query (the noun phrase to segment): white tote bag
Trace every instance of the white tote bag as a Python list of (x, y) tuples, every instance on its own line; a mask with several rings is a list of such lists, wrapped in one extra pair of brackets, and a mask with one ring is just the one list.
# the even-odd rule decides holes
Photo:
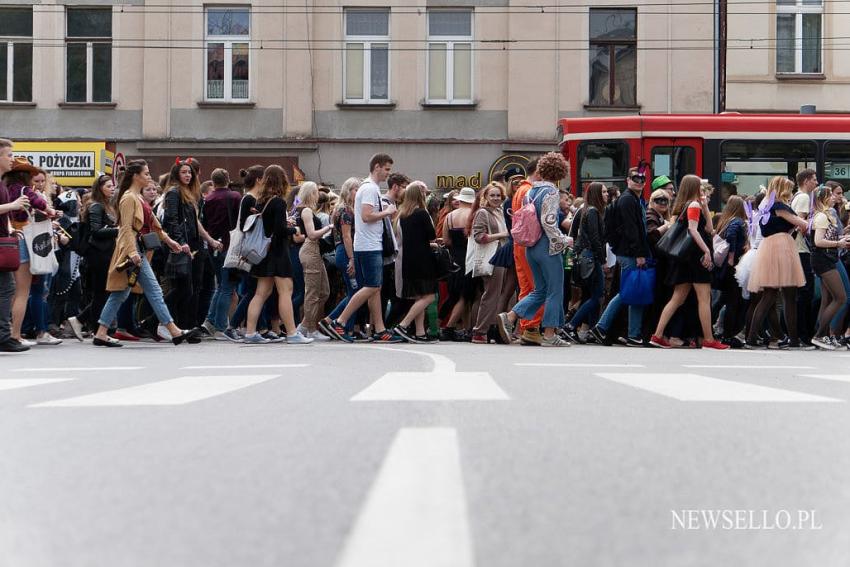
[(231, 269), (236, 268), (248, 272), (251, 270), (252, 265), (245, 261), (242, 252), (242, 244), (244, 233), (240, 229), (241, 223), (242, 201), (240, 201), (240, 209), (235, 228), (229, 232), (229, 245), (224, 262), (223, 267)]
[(58, 270), (59, 265), (56, 255), (52, 222), (49, 219), (35, 222), (30, 214), (30, 221), (22, 230), (30, 259), (29, 268), (32, 275), (54, 275)]
[(496, 252), (499, 246), (499, 241), (493, 241), (483, 244), (477, 243), (471, 235), (468, 239), (467, 252), (465, 263), (465, 273), (471, 273), (472, 277), (489, 276), (493, 274), (494, 267), (489, 261)]

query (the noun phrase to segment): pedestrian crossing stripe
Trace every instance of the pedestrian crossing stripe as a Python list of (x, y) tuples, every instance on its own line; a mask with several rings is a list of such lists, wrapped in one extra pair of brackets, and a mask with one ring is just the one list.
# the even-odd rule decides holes
[(232, 392), (279, 377), (278, 373), (258, 375), (187, 376), (86, 395), (34, 404), (29, 406), (37, 408), (52, 407), (99, 407), (122, 406), (163, 406), (182, 405)]
[(10, 390), (35, 386), (48, 384), (65, 382), (73, 380), (72, 378), (32, 379), (16, 379), (4, 379), (0, 380), (0, 391)]
[(664, 374), (658, 373), (597, 373), (596, 376), (625, 385), (682, 401), (729, 402), (842, 402), (845, 400), (777, 388), (714, 378), (695, 374), (679, 373)]
[(842, 382), (850, 382), (850, 374), (803, 374), (799, 376), (810, 378)]

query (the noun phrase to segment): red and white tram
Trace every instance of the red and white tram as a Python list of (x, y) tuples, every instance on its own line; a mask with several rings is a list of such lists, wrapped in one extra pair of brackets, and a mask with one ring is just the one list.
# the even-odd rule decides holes
[(566, 118), (558, 121), (562, 152), (572, 165), (570, 182), (574, 192), (580, 194), (587, 183), (598, 180), (624, 187), (627, 170), (644, 162), (649, 166), (651, 176), (667, 175), (677, 184), (685, 174), (695, 174), (707, 179), (719, 189), (724, 184), (735, 184), (740, 195), (752, 194), (772, 176), (787, 175), (791, 177), (804, 168), (817, 169), (819, 180), (834, 179), (850, 190), (850, 115), (765, 115), (726, 113), (717, 115), (637, 115), (613, 117)]

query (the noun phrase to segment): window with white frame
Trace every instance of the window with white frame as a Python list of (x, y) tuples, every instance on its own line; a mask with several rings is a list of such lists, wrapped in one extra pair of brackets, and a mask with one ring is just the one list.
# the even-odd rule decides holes
[(472, 23), (472, 11), (442, 10), (430, 10), (428, 14), (428, 60), (427, 101), (433, 103), (472, 103), (473, 68), (472, 63), (473, 30)]
[(68, 7), (66, 25), (66, 102), (112, 102), (112, 8), (77, 8)]
[(33, 50), (32, 39), (33, 23), (31, 7), (16, 8), (0, 8), (0, 102), (30, 102), (32, 98), (32, 64)]
[(777, 0), (776, 5), (777, 16), (776, 35), (776, 73), (819, 74), (823, 72), (822, 57), (823, 0)]
[(389, 99), (389, 10), (345, 10), (344, 93), (345, 101), (351, 103), (387, 103)]
[(206, 32), (205, 100), (227, 102), (250, 100), (250, 9), (246, 7), (206, 7)]

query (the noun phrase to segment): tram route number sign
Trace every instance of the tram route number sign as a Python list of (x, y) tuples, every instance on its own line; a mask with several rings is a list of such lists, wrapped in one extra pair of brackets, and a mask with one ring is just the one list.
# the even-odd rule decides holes
[(827, 163), (825, 166), (825, 175), (827, 178), (850, 179), (850, 163)]

